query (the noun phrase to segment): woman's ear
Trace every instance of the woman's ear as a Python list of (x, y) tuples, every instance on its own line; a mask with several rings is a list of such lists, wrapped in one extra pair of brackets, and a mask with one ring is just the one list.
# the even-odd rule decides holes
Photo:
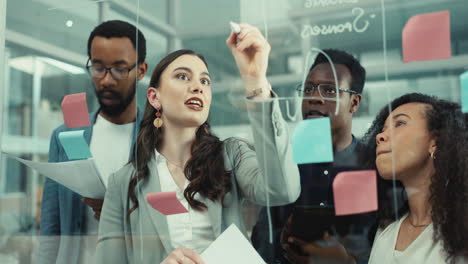
[(156, 109), (161, 109), (161, 104), (159, 100), (159, 91), (158, 89), (153, 87), (149, 87), (147, 91), (147, 97), (150, 104)]

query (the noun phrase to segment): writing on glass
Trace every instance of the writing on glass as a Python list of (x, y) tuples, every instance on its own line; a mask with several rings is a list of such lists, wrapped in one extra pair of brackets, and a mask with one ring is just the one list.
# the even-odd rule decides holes
[(365, 18), (375, 19), (376, 15), (375, 14), (371, 14), (367, 16), (365, 10), (360, 7), (356, 7), (351, 10), (354, 17), (353, 21), (344, 22), (346, 23), (334, 24), (310, 25), (302, 25), (301, 36), (303, 39), (313, 36), (325, 35), (340, 34), (348, 32), (351, 33), (351, 32), (362, 33), (368, 29), (370, 25), (369, 19)]

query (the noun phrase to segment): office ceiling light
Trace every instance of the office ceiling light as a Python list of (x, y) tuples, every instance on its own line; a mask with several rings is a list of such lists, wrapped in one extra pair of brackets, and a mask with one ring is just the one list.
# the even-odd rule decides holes
[[(25, 72), (29, 74), (33, 74), (38, 71), (41, 71), (44, 77), (62, 75), (65, 73), (76, 75), (79, 74), (85, 74), (86, 72), (84, 69), (58, 60), (46, 57), (32, 56), (23, 56), (10, 59), (8, 63), (11, 67), (23, 72)], [(35, 62), (36, 59), (38, 63)]]
[(71, 74), (85, 74), (86, 72), (84, 69), (70, 64), (54, 59), (46, 57), (38, 57), (38, 59), (43, 61), (49, 64), (65, 71)]

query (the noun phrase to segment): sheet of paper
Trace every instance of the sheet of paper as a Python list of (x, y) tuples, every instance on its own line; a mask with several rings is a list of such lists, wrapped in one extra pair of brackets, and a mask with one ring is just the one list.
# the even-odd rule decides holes
[(293, 134), (292, 141), (293, 159), (298, 164), (333, 162), (333, 153), (331, 131), (330, 124), (330, 120), (327, 116), (326, 118), (321, 118), (304, 120), (299, 123), (295, 129)]
[(447, 59), (451, 57), (450, 21), (450, 12), (447, 10), (443, 11), (416, 15), (409, 19), (403, 29), (402, 36), (403, 62), (421, 61), (443, 59)]
[(246, 237), (241, 232), (235, 224), (231, 224), (203, 253), (200, 255), (207, 264), (216, 264), (220, 263), (227, 264), (237, 264), (241, 263), (256, 264), (263, 264), (265, 263)]
[(86, 159), (92, 157), (89, 147), (85, 139), (84, 134), (84, 130), (79, 130), (75, 131), (68, 131), (59, 133), (58, 137), (64, 149), (69, 160)]
[(95, 199), (103, 199), (106, 191), (106, 188), (100, 176), (95, 164), (94, 159), (79, 160), (75, 161), (53, 163), (39, 162), (32, 161), (19, 158), (6, 153), (3, 153), (7, 156), (20, 162), (41, 174), (61, 184), (84, 197), (87, 197)]
[(152, 193), (148, 194), (146, 198), (148, 203), (155, 209), (161, 213), (165, 215), (170, 215), (184, 213), (188, 212), (186, 208), (180, 202), (177, 197), (176, 192), (160, 192), (158, 193)]
[(335, 215), (346, 215), (370, 212), (374, 211), (378, 209), (377, 186), (377, 181), (376, 172), (373, 170), (364, 170), (360, 171), (354, 171), (342, 172), (336, 175), (333, 184), (333, 190), (335, 210)]
[(462, 112), (464, 113), (468, 113), (468, 71), (467, 71), (460, 76), (461, 88), (461, 94)]
[(88, 108), (86, 101), (86, 93), (79, 93), (67, 95), (63, 98), (61, 106), (62, 106), (63, 117), (65, 126), (69, 128), (90, 126), (91, 125), (89, 117)]

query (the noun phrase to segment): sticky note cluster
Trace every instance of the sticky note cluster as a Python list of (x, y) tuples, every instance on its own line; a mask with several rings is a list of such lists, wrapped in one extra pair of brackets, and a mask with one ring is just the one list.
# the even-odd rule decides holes
[[(88, 112), (88, 109), (86, 101), (86, 93), (79, 93), (67, 95), (63, 98), (61, 106), (65, 125), (68, 128), (85, 127), (91, 125)], [(76, 130), (74, 131), (67, 131), (59, 133), (58, 138), (69, 160), (75, 160), (86, 159), (92, 157), (89, 146), (84, 136), (84, 130)]]

